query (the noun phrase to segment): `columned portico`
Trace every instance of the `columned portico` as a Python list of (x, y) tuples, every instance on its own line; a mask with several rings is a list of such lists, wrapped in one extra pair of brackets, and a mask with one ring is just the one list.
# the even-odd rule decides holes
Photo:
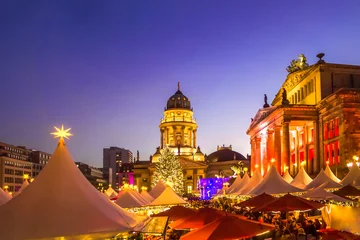
[(282, 126), (282, 143), (281, 150), (282, 148), (281, 157), (281, 165), (284, 170), (285, 166), (289, 167), (290, 169), (290, 145), (289, 132), (289, 121), (283, 121)]

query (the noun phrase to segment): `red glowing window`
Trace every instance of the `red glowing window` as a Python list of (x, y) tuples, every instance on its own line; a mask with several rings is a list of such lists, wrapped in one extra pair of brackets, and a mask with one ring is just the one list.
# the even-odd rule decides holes
[(303, 156), (305, 155), (303, 151), (301, 152), (300, 152), (299, 156), (300, 154), (300, 162), (304, 161), (305, 157)]
[(295, 161), (295, 154), (292, 154), (291, 157), (291, 161), (294, 165)]
[(313, 161), (314, 157), (314, 150), (312, 147), (310, 150), (309, 148), (308, 155), (308, 159), (311, 161)]
[(335, 121), (335, 136), (339, 136), (339, 118), (336, 118)]
[(314, 142), (314, 130), (312, 127), (310, 131), (311, 131), (311, 141), (309, 142)]
[(334, 127), (332, 119), (329, 123), (328, 130), (329, 134), (328, 138), (332, 138), (333, 136), (333, 125)]
[(327, 140), (328, 138), (328, 123), (325, 123), (324, 126), (324, 140)]

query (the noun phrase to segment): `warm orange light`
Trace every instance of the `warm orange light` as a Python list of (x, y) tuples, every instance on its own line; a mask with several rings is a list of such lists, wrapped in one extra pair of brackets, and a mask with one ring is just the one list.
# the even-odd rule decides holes
[(23, 179), (29, 179), (29, 174), (23, 174)]
[(34, 180), (34, 178), (31, 178), (30, 180), (31, 184)]
[(353, 166), (353, 162), (349, 162), (348, 164), (347, 162), (347, 167), (350, 168)]
[(51, 133), (51, 135), (54, 135), (54, 138), (58, 138), (62, 139), (64, 138), (69, 139), (70, 136), (72, 136), (74, 135), (69, 132), (72, 129), (70, 128), (69, 128), (65, 130), (63, 124), (60, 130), (59, 128), (58, 128), (54, 126), (54, 127), (56, 131), (56, 132)]
[(248, 170), (248, 168), (246, 167), (244, 167), (244, 171), (247, 172)]
[(354, 154), (353, 159), (354, 161), (358, 161), (359, 159), (359, 157), (355, 155)]
[(294, 163), (293, 166), (296, 167), (297, 165), (297, 163)]
[(255, 166), (256, 170), (259, 166), (257, 163)]
[(146, 191), (147, 189), (147, 187), (143, 186), (141, 188), (142, 191)]
[(285, 165), (284, 168), (285, 171), (288, 170), (289, 167)]
[(326, 162), (326, 163), (328, 166), (330, 162), (329, 161), (328, 159)]
[(10, 186), (4, 186), (4, 188), (6, 191), (9, 187)]
[(306, 165), (306, 161), (302, 161), (301, 164), (301, 166), (305, 166)]
[(276, 161), (275, 158), (271, 158), (270, 162), (273, 163)]

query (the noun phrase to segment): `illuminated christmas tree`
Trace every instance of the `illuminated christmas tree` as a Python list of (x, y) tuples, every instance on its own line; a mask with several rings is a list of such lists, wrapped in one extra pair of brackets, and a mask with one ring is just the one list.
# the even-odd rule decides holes
[(159, 161), (155, 163), (155, 170), (153, 174), (152, 181), (152, 186), (155, 186), (159, 180), (161, 180), (171, 187), (172, 187), (174, 191), (180, 195), (184, 195), (184, 177), (181, 165), (176, 155), (170, 149), (166, 147), (162, 151)]

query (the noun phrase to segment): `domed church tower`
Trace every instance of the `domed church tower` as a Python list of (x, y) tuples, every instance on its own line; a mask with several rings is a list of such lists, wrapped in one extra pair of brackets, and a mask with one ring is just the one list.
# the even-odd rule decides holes
[(168, 99), (163, 118), (162, 118), (159, 126), (160, 130), (160, 146), (152, 158), (152, 162), (157, 162), (160, 156), (160, 150), (167, 146), (174, 151), (175, 154), (184, 159), (196, 161), (204, 161), (204, 155), (196, 144), (197, 130), (198, 126), (195, 119), (193, 117), (193, 110), (190, 101), (180, 90), (180, 83), (178, 83), (178, 90)]

